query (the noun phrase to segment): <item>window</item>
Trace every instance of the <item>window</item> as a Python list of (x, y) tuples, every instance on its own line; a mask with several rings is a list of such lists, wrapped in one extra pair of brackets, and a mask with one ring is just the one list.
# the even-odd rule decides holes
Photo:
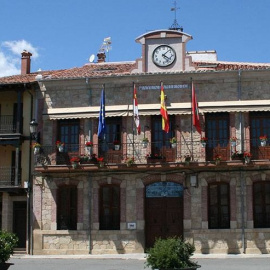
[(60, 230), (76, 230), (77, 228), (77, 187), (75, 186), (62, 186), (58, 188), (57, 201), (57, 229)]
[(170, 127), (169, 132), (167, 133), (162, 130), (162, 118), (159, 114), (159, 116), (153, 116), (151, 119), (152, 126), (151, 133), (152, 139), (151, 137), (152, 144), (151, 142), (152, 150), (152, 155), (158, 155), (162, 154), (162, 148), (165, 147), (170, 147), (170, 139), (175, 136), (174, 131), (174, 125), (175, 119), (174, 121), (174, 116), (171, 115), (169, 119), (169, 123)]
[(270, 226), (270, 181), (265, 181), (263, 182), (258, 182), (254, 183), (253, 188), (253, 212), (254, 218), (253, 216), (254, 222), (254, 227), (257, 228), (269, 228)]
[(209, 194), (208, 198), (209, 202), (208, 207), (208, 218), (209, 228), (212, 229), (221, 229), (230, 228), (230, 210), (229, 212), (230, 207), (229, 202), (230, 202), (229, 197), (229, 184), (223, 183), (211, 183), (213, 184), (209, 184), (208, 194)]
[(226, 160), (229, 159), (230, 153), (229, 151), (227, 152), (223, 150), (227, 149), (227, 148), (229, 140), (229, 114), (227, 113), (212, 113), (206, 115), (206, 137), (208, 138), (207, 149), (206, 147), (207, 160), (213, 160), (215, 155), (217, 154), (222, 155), (222, 158)]
[(65, 151), (72, 152), (77, 152), (79, 148), (79, 123), (80, 125), (79, 119), (73, 119), (71, 120), (61, 120), (59, 121), (58, 134), (58, 140), (65, 143)]
[(114, 117), (106, 120), (106, 142), (107, 142), (109, 146), (113, 146), (113, 142), (117, 140), (118, 141), (121, 143), (121, 126), (122, 121), (121, 117)]
[(105, 185), (100, 188), (100, 213), (99, 217), (100, 223), (100, 230), (119, 230), (120, 228), (120, 187), (115, 185)]

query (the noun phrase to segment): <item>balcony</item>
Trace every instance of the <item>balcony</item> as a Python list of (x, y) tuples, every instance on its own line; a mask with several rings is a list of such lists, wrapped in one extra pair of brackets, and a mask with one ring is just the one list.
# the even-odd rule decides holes
[(18, 183), (16, 183), (15, 171), (16, 173), (15, 167), (2, 167), (4, 166), (0, 167), (0, 187), (17, 187), (21, 186), (21, 170), (19, 170), (18, 175)]
[(12, 115), (1, 115), (0, 118), (0, 134), (5, 134), (16, 133), (16, 121), (14, 121), (14, 116)]
[[(64, 145), (64, 152), (60, 152), (56, 146), (43, 146), (39, 154), (35, 155), (35, 167), (54, 166), (61, 167), (66, 166), (70, 167), (71, 163), (70, 159), (74, 157), (79, 157), (81, 167), (91, 165), (97, 166), (98, 162), (97, 158), (103, 157), (105, 164), (116, 165), (120, 166), (125, 165), (125, 162), (128, 157), (134, 157), (134, 164), (138, 166), (147, 165), (169, 165), (176, 164), (184, 167), (189, 166), (215, 166), (215, 157), (218, 155), (221, 159), (221, 165), (236, 165), (244, 166), (244, 161), (242, 153), (246, 152), (250, 152), (252, 156), (250, 165), (269, 164), (270, 154), (270, 145), (250, 147), (250, 141), (245, 140), (241, 146), (239, 141), (236, 146), (232, 146), (230, 142), (218, 141), (207, 142), (206, 147), (203, 146), (200, 141), (185, 141), (174, 146), (170, 144), (164, 145), (159, 142), (155, 142), (149, 143), (145, 146), (140, 142), (129, 143), (120, 145), (120, 149), (116, 150), (113, 144), (94, 145), (88, 149), (85, 145)], [(240, 151), (241, 147), (244, 150)]]

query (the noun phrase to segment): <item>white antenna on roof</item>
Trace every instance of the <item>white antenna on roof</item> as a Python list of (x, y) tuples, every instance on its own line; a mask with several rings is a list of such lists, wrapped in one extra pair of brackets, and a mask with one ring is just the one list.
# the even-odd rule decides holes
[(109, 52), (112, 48), (111, 43), (112, 45), (111, 37), (106, 37), (108, 38), (104, 38), (103, 42), (99, 50), (99, 53), (103, 53), (107, 52), (108, 54), (108, 62), (109, 60)]

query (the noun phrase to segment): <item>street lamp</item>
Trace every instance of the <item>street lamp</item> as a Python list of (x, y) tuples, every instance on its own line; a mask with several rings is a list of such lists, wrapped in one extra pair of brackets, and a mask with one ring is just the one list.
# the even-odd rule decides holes
[(37, 136), (38, 138), (37, 133), (37, 128), (38, 124), (35, 120), (34, 118), (29, 124), (30, 128), (30, 134), (32, 139), (36, 140), (38, 139)]

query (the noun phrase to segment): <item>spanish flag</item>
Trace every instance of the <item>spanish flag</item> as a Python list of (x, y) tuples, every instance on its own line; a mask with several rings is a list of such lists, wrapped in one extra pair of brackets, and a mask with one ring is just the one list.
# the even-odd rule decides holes
[(201, 130), (200, 121), (198, 105), (196, 97), (195, 88), (193, 82), (192, 83), (192, 123), (195, 128), (196, 128), (197, 132), (201, 134)]
[(165, 96), (164, 91), (163, 82), (161, 82), (161, 92), (160, 96), (161, 100), (161, 104), (160, 113), (162, 117), (162, 130), (164, 130), (167, 134), (169, 131), (169, 119), (167, 110), (165, 102)]

